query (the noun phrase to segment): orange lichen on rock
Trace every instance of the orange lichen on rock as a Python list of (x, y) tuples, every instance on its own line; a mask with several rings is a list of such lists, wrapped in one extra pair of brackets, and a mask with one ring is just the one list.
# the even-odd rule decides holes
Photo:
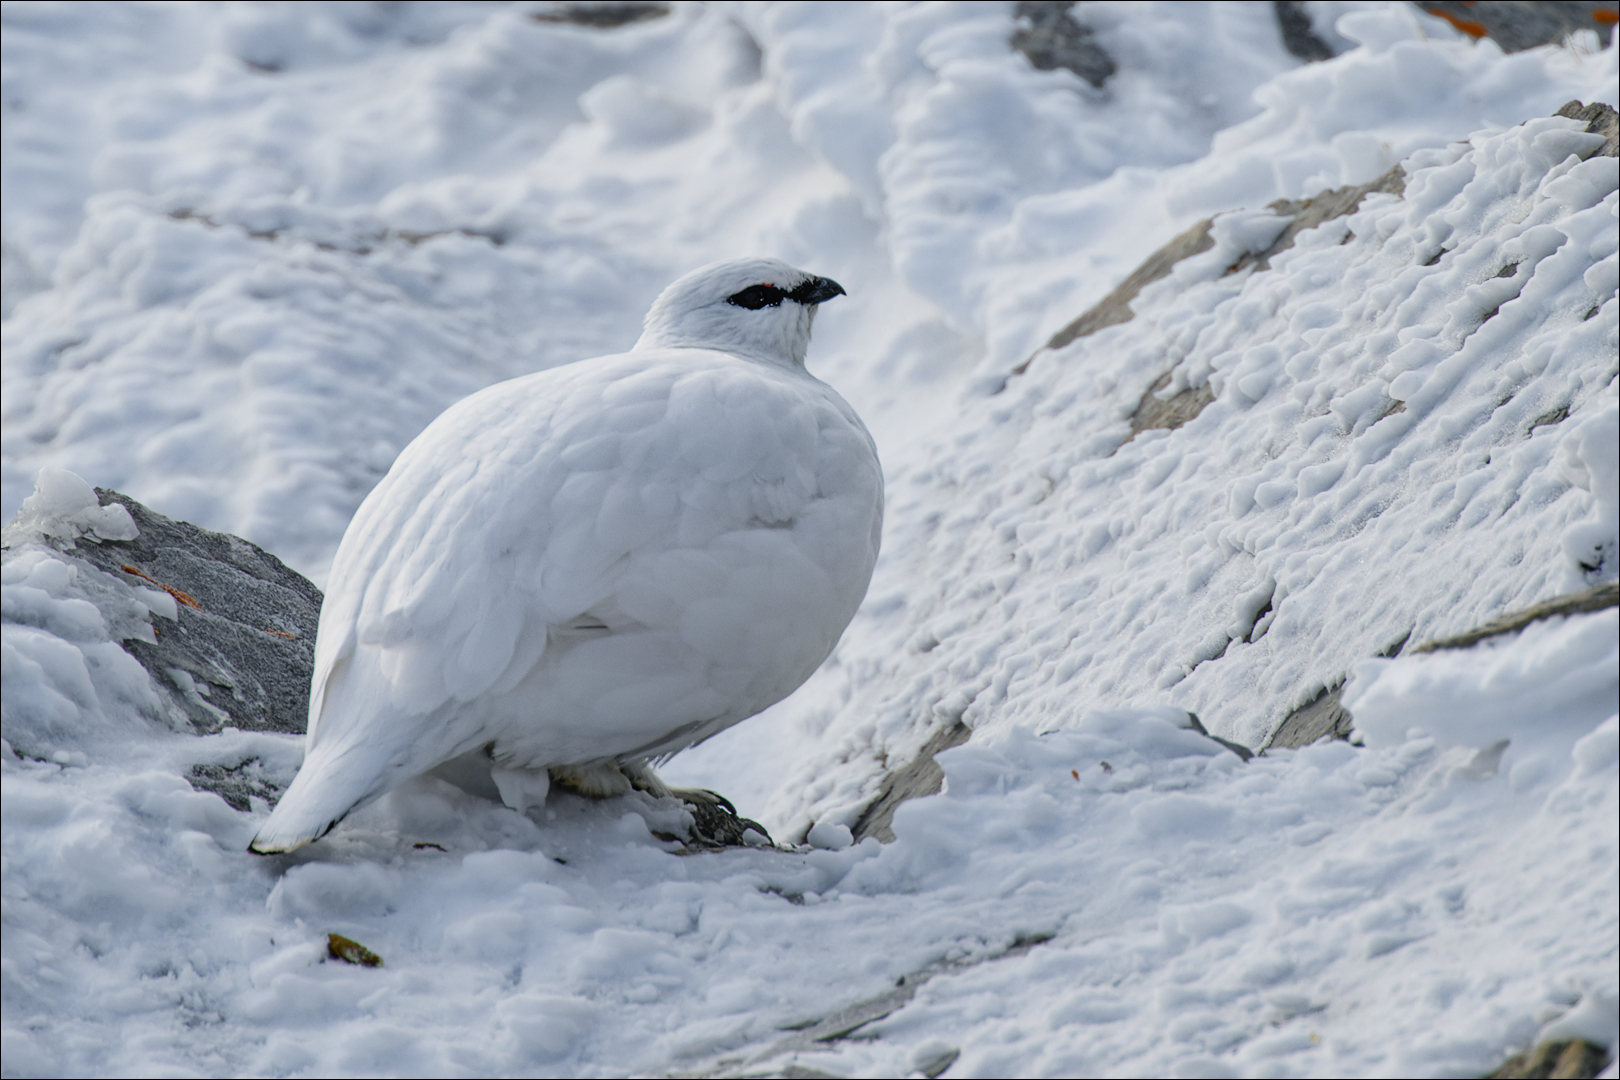
[(201, 604), (188, 594), (182, 591), (158, 581), (137, 568), (129, 565), (122, 565), (121, 569), (125, 572), (141, 578), (147, 581), (168, 593), (180, 603), (202, 611)]
[(1429, 13), (1443, 19), (1464, 33), (1476, 39), (1488, 36), (1488, 31), (1485, 25), (1477, 21), (1461, 17), (1442, 10), (1430, 10)]

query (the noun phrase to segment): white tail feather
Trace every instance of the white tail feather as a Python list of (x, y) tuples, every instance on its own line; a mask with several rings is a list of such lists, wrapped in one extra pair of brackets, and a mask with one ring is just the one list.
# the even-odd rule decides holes
[(360, 747), (349, 746), (335, 752), (321, 753), (316, 760), (307, 760), (249, 846), (250, 851), (259, 854), (285, 853), (293, 851), (322, 836), (359, 805), (383, 793), (387, 787), (384, 777), (389, 763), (386, 758)]

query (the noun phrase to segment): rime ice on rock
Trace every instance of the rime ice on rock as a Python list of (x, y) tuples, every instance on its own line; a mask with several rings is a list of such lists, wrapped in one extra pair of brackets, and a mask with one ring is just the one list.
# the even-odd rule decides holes
[(301, 733), (305, 726), (312, 651), (322, 597), (315, 586), (271, 554), (241, 538), (172, 520), (115, 491), (96, 489), (102, 504), (124, 506), (141, 530), (137, 538), (79, 547), (79, 556), (109, 574), (119, 574), (136, 583), (161, 588), (178, 599), (176, 624), (162, 626), (156, 642), (133, 641), (126, 646), (200, 731), (215, 731), (228, 724), (240, 729)]
[[(243, 730), (300, 733), (304, 730), (313, 643), (321, 601), (320, 591), (269, 553), (244, 540), (167, 518), (120, 493), (91, 487), (72, 473), (46, 468), (37, 490), (5, 532), (8, 576), (26, 560), (61, 565), (60, 577), (93, 602), (105, 616), (131, 606), (139, 617), (109, 620), (108, 636), (147, 671), (167, 719), (203, 734), (231, 726)], [(7, 621), (14, 620), (14, 605), (7, 604)]]

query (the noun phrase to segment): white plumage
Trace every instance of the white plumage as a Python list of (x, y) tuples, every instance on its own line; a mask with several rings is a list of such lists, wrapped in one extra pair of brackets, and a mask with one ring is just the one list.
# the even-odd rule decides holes
[(676, 281), (655, 301), (633, 351), (571, 364), (489, 387), (452, 406), (413, 441), (359, 509), (337, 552), (320, 621), (304, 765), (251, 846), (257, 852), (290, 851), (321, 835), (351, 810), (410, 778), (468, 754), (493, 756), (502, 796), (521, 807), (524, 774), (543, 792), (548, 767), (651, 777), (644, 763), (695, 744), (787, 696), (826, 658), (865, 594), (880, 541), (883, 484), (873, 441), (850, 406), (802, 366), (817, 305), (843, 289), (774, 260), (752, 259), (706, 266)]

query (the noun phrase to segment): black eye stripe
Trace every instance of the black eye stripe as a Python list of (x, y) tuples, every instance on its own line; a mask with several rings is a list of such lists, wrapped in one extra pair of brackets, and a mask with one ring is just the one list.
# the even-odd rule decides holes
[(757, 284), (744, 289), (727, 298), (728, 303), (751, 310), (757, 310), (767, 306), (778, 306), (789, 294), (770, 284)]
[(779, 306), (783, 299), (790, 299), (802, 305), (815, 305), (839, 295), (846, 295), (843, 287), (830, 279), (818, 277), (810, 277), (789, 292), (766, 282), (750, 286), (728, 297), (727, 303), (751, 310)]

